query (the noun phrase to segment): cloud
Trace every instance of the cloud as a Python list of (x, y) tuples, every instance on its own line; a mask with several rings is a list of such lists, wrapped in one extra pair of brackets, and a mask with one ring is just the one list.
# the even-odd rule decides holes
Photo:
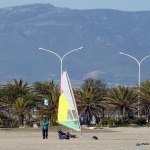
[(83, 77), (85, 79), (91, 78), (96, 79), (100, 78), (101, 74), (102, 74), (106, 73), (99, 70), (95, 70), (95, 71), (85, 74)]

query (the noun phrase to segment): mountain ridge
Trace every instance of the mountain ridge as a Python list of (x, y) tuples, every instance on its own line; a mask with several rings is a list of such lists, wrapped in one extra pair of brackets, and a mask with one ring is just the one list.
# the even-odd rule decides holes
[[(107, 9), (80, 10), (56, 7), (50, 4), (32, 4), (30, 5), (26, 5), (0, 9), (0, 44), (1, 48), (0, 63), (0, 82), (11, 80), (11, 78), (22, 78), (30, 82), (41, 80), (60, 80), (60, 62), (58, 58), (52, 54), (39, 50), (39, 47), (51, 50), (60, 55), (61, 57), (69, 51), (77, 48), (83, 46), (85, 49), (69, 54), (63, 61), (63, 68), (68, 70), (70, 78), (73, 80), (82, 82), (86, 77), (92, 77), (102, 79), (107, 83), (118, 84), (123, 84), (134, 85), (138, 83), (138, 66), (136, 62), (130, 58), (120, 55), (119, 54), (120, 51), (131, 55), (140, 60), (144, 57), (150, 54), (150, 38), (149, 23), (150, 11), (145, 11), (131, 12)], [(145, 80), (149, 78), (150, 75), (149, 70), (150, 60), (146, 59), (142, 64), (141, 69), (141, 80)]]

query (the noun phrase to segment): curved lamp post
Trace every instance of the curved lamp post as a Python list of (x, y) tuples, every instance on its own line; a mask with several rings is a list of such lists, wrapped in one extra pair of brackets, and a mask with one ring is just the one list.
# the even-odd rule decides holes
[[(140, 82), (141, 78), (140, 80), (141, 76), (141, 64), (146, 58), (150, 57), (150, 55), (149, 55), (145, 57), (139, 61), (134, 57), (128, 54), (121, 52), (119, 53), (122, 55), (124, 55), (129, 57), (133, 59), (137, 62), (139, 67), (138, 74), (138, 86), (140, 90), (140, 86), (141, 80)], [(138, 108), (138, 118), (139, 116), (139, 106)], [(138, 103), (139, 105), (139, 100)]]
[(50, 50), (42, 48), (39, 48), (39, 50), (41, 50), (46, 51), (55, 55), (58, 57), (61, 63), (61, 76), (62, 74), (63, 65), (62, 67), (63, 63), (63, 59), (69, 54), (75, 51), (83, 49), (83, 47), (78, 47), (80, 48), (74, 49), (72, 50), (63, 55), (62, 57), (56, 53)]
[(130, 55), (120, 52), (120, 54), (127, 56), (133, 59), (138, 63), (139, 68), (138, 75), (139, 73), (138, 78), (138, 85), (140, 88), (140, 84), (141, 80), (140, 82), (141, 74), (141, 64), (146, 58), (150, 57), (150, 55), (149, 55), (145, 57), (139, 61), (134, 57)]

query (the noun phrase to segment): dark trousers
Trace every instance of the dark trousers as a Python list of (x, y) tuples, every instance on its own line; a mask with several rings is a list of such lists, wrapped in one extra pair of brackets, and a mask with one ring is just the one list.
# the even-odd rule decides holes
[(46, 130), (47, 129), (42, 129), (43, 139), (48, 138), (48, 129)]

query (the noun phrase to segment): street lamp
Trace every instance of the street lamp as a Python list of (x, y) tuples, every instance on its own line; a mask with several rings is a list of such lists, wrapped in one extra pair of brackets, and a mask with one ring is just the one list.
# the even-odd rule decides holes
[[(150, 55), (149, 55), (145, 57), (139, 61), (134, 57), (128, 54), (126, 54), (122, 52), (119, 53), (122, 55), (124, 55), (129, 57), (133, 59), (137, 62), (139, 67), (138, 76), (138, 86), (140, 91), (140, 86), (141, 80), (140, 82), (141, 74), (141, 64), (146, 58), (150, 57)], [(139, 106), (138, 108), (138, 118), (139, 116)], [(139, 100), (138, 103), (139, 105)]]
[(78, 47), (80, 48), (74, 49), (72, 50), (63, 55), (62, 57), (56, 53), (50, 50), (42, 48), (39, 48), (39, 50), (41, 50), (46, 51), (55, 55), (58, 57), (61, 63), (61, 74), (62, 76), (62, 72), (63, 66), (62, 67), (63, 60), (67, 55), (75, 51), (83, 49), (83, 47)]
[(137, 62), (139, 67), (139, 69), (138, 73), (139, 71), (138, 75), (139, 73), (138, 78), (138, 85), (140, 88), (140, 84), (141, 80), (140, 82), (141, 74), (141, 64), (146, 58), (150, 57), (150, 55), (147, 56), (142, 59), (140, 60), (142, 61), (139, 61), (134, 57), (130, 55), (120, 52), (120, 54), (125, 55), (133, 59)]

